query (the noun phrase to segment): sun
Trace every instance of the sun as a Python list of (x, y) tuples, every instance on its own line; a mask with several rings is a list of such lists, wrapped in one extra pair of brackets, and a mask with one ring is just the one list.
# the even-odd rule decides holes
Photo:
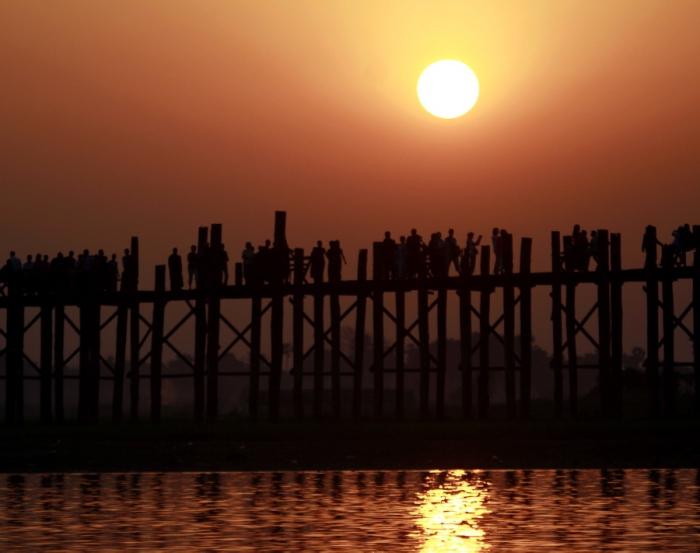
[(417, 93), (420, 103), (430, 114), (443, 119), (454, 119), (465, 114), (473, 108), (479, 96), (479, 82), (475, 73), (465, 64), (457, 60), (441, 60), (431, 64), (423, 71), (418, 80), (417, 87)]

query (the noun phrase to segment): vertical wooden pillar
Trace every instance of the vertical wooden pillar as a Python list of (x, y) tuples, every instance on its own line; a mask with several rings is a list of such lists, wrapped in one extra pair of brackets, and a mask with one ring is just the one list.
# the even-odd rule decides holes
[(403, 282), (400, 283), (401, 288), (397, 289), (395, 298), (396, 314), (396, 331), (395, 335), (396, 343), (395, 359), (396, 389), (396, 415), (400, 420), (404, 415), (405, 375), (405, 328), (406, 324), (405, 317), (405, 291), (403, 288)]
[(258, 411), (260, 368), (261, 338), (262, 316), (262, 300), (259, 288), (256, 286), (253, 290), (251, 298), (251, 334), (250, 357), (249, 409), (249, 415), (254, 421), (258, 416)]
[(94, 296), (90, 304), (91, 314), (90, 318), (91, 322), (90, 343), (90, 385), (91, 389), (90, 398), (90, 419), (93, 423), (98, 421), (99, 417), (100, 393), (102, 356), (101, 355), (101, 307), (98, 297)]
[(447, 339), (447, 290), (442, 283), (437, 292), (437, 367), (436, 394), (436, 418), (443, 419), (445, 415), (445, 395), (446, 373)]
[(45, 302), (41, 305), (40, 320), (40, 418), (43, 423), (50, 423), (52, 419), (52, 366), (53, 326), (53, 310), (51, 305)]
[(280, 245), (286, 244), (286, 211), (275, 211), (274, 228), (274, 244), (282, 246)]
[(700, 226), (694, 225), (693, 230), (694, 246), (695, 248), (693, 262), (693, 289), (692, 293), (693, 305), (692, 318), (693, 316), (693, 358), (694, 380), (694, 400), (695, 414), (700, 416)]
[(599, 380), (601, 407), (604, 416), (610, 416), (612, 409), (612, 387), (610, 369), (611, 324), (610, 319), (610, 279), (609, 234), (607, 230), (599, 229), (597, 234), (598, 238), (597, 296), (598, 304), (597, 312), (598, 316), (598, 328)]
[(419, 348), (420, 360), (420, 368), (419, 399), (420, 415), (422, 419), (428, 419), (429, 413), (430, 361), (429, 314), (427, 283), (423, 275), (419, 279), (417, 294), (418, 311)]
[(281, 375), (282, 371), (283, 353), (283, 329), (284, 321), (283, 296), (281, 288), (281, 284), (275, 282), (271, 300), (270, 334), (271, 346), (271, 366), (269, 382), (269, 416), (271, 420), (275, 421), (279, 419), (280, 405)]
[(130, 408), (130, 416), (131, 420), (137, 420), (139, 416), (140, 389), (140, 309), (137, 295), (138, 291), (139, 242), (137, 237), (132, 237), (131, 242), (131, 250), (132, 262), (134, 271), (133, 280), (128, 289), (131, 296), (130, 315)]
[(340, 353), (341, 349), (340, 338), (340, 303), (337, 288), (337, 283), (330, 283), (331, 289), (329, 300), (330, 304), (331, 332), (331, 379), (332, 405), (333, 415), (336, 419), (340, 418), (341, 412), (341, 389), (340, 366)]
[(507, 415), (508, 419), (515, 419), (517, 413), (516, 396), (515, 357), (515, 303), (513, 277), (513, 248), (512, 235), (508, 234), (502, 238), (502, 250), (504, 269), (503, 302), (504, 316), (504, 348), (505, 380)]
[(79, 308), (79, 326), (80, 330), (79, 341), (79, 366), (78, 399), (78, 420), (83, 423), (90, 421), (90, 402), (89, 395), (91, 391), (90, 380), (91, 350), (91, 325), (95, 322), (91, 320), (90, 301), (86, 295), (81, 298)]
[(578, 408), (578, 369), (577, 358), (576, 335), (576, 284), (571, 277), (574, 276), (570, 274), (566, 284), (566, 329), (568, 373), (569, 387), (569, 401), (570, 413), (573, 418), (577, 418)]
[(480, 341), (479, 356), (480, 360), (478, 382), (478, 412), (480, 418), (487, 418), (490, 404), (489, 366), (490, 364), (490, 303), (491, 285), (489, 281), (490, 265), (490, 246), (482, 246), (481, 251), (481, 265), (482, 287), (480, 295), (480, 312), (479, 337)]
[(244, 284), (243, 273), (243, 264), (240, 262), (236, 262), (235, 265), (234, 280), (235, 286), (241, 286)]
[(612, 272), (611, 277), (610, 305), (611, 321), (611, 327), (610, 390), (611, 414), (618, 416), (622, 415), (623, 401), (623, 322), (622, 289), (623, 282), (621, 275), (622, 266), (621, 259), (621, 238), (619, 233), (611, 233), (610, 238), (610, 263)]
[(463, 415), (466, 419), (472, 416), (473, 406), (472, 375), (472, 351), (471, 292), (469, 284), (470, 277), (464, 274), (462, 287), (459, 293), (460, 343), (460, 359), (462, 394), (462, 407)]
[(314, 379), (313, 402), (313, 412), (314, 418), (318, 419), (322, 418), (324, 384), (325, 346), (324, 343), (325, 338), (324, 321), (324, 306), (323, 285), (321, 281), (314, 283), (314, 295), (313, 299), (314, 303)]
[(532, 286), (530, 281), (532, 240), (530, 237), (521, 239), (520, 260), (520, 364), (520, 415), (524, 420), (530, 417), (531, 388), (532, 356)]
[(53, 356), (54, 362), (54, 396), (55, 418), (57, 422), (61, 423), (64, 419), (64, 342), (65, 316), (65, 308), (63, 304), (56, 304), (54, 322), (55, 327), (54, 332), (54, 352)]
[(24, 387), (23, 362), (24, 340), (24, 306), (22, 302), (21, 290), (18, 283), (10, 283), (9, 298), (7, 310), (6, 367), (6, 421), (11, 424), (19, 424), (23, 422), (24, 414)]
[(162, 400), (162, 358), (165, 314), (165, 265), (157, 265), (155, 268), (155, 293), (153, 305), (151, 336), (150, 371), (150, 404), (151, 420), (154, 422), (159, 422), (161, 418)]
[(382, 244), (374, 241), (373, 248), (373, 344), (374, 405), (374, 416), (377, 420), (383, 416), (384, 390), (384, 324), (383, 280), (387, 272), (384, 266), (384, 261), (382, 257)]
[(655, 241), (653, 247), (648, 247), (646, 251), (645, 269), (646, 273), (646, 349), (647, 353), (646, 366), (646, 377), (648, 389), (649, 405), (649, 410), (652, 415), (657, 415), (659, 411), (659, 366), (659, 336), (658, 313), (658, 278), (656, 238), (656, 229), (649, 229), (649, 242)]
[(220, 325), (221, 293), (223, 276), (222, 272), (223, 266), (218, 261), (222, 246), (222, 224), (211, 224), (210, 247), (211, 256), (214, 261), (211, 265), (210, 286), (208, 292), (208, 317), (206, 347), (207, 369), (206, 404), (207, 418), (214, 421), (218, 416), (219, 363)]
[[(205, 372), (207, 327), (206, 312), (206, 290), (203, 273), (196, 275), (195, 322), (194, 351), (194, 417), (196, 421), (203, 421), (205, 412)], [(206, 253), (208, 237), (208, 227), (199, 227), (198, 234), (197, 256), (201, 259)]]
[[(674, 415), (676, 404), (675, 358), (674, 320), (673, 273), (673, 254), (662, 255), (663, 270), (662, 287), (662, 296), (663, 308), (662, 312), (663, 332), (663, 379), (664, 415)], [(672, 246), (664, 246), (665, 249)]]
[(304, 275), (304, 250), (297, 247), (294, 251), (294, 267), (293, 280), (294, 284), (293, 301), (293, 355), (294, 377), (294, 413), (297, 418), (303, 417), (303, 382), (304, 360), (304, 295), (303, 291)]
[(557, 417), (561, 417), (563, 412), (563, 376), (562, 371), (563, 365), (562, 338), (562, 303), (561, 280), (561, 244), (560, 233), (554, 230), (551, 234), (551, 256), (552, 278), (552, 289), (551, 293), (552, 303), (551, 322), (552, 320), (552, 335), (553, 341), (552, 368), (554, 376), (554, 397), (555, 413)]
[(113, 422), (121, 422), (123, 414), (123, 401), (124, 381), (126, 354), (128, 311), (126, 304), (120, 296), (118, 301), (116, 327), (116, 338), (113, 393), (112, 416)]
[(367, 289), (366, 288), (368, 251), (362, 248), (359, 252), (357, 273), (358, 289), (355, 326), (354, 363), (353, 402), (353, 417), (356, 421), (360, 418), (362, 411), (361, 407), (363, 380), (365, 339), (365, 326)]

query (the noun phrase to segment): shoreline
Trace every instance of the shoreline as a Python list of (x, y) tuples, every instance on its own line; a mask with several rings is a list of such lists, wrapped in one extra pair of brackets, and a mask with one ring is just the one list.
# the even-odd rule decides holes
[(173, 422), (112, 425), (108, 424), (85, 427), (73, 425), (46, 427), (30, 425), (0, 428), (0, 473), (73, 472), (121, 472), (343, 470), (517, 469), (616, 468), (700, 468), (700, 420), (672, 421), (537, 421), (529, 422), (399, 421), (344, 423), (307, 421), (292, 423), (225, 421), (201, 425)]

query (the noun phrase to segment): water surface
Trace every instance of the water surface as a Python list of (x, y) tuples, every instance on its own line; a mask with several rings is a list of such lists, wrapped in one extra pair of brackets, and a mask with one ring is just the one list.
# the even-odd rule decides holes
[(338, 551), (511, 552), (556, 551), (578, 552), (607, 551), (700, 551), (700, 470), (539, 470), (493, 471), (438, 470), (426, 472), (410, 471), (350, 471), (230, 473), (27, 474), (0, 475), (0, 551), (74, 550), (261, 551)]

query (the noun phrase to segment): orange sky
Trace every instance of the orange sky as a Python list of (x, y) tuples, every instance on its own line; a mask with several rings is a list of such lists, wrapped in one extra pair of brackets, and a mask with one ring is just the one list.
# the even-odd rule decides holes
[[(235, 259), (245, 239), (258, 242), (271, 235), (273, 209), (288, 209), (290, 243), (308, 248), (316, 238), (341, 239), (349, 258), (388, 228), (399, 234), (416, 225), (424, 235), (454, 225), (461, 239), (468, 229), (486, 234), (493, 225), (535, 237), (535, 268), (546, 269), (549, 230), (579, 224), (622, 231), (626, 264), (637, 264), (640, 231), (646, 223), (657, 223), (664, 237), (677, 223), (698, 223), (700, 160), (700, 2), (679, 0), (478, 2), (297, 1), (291, 2), (65, 1), (5, 0), (0, 6), (0, 179), (4, 202), (0, 224), (0, 251), (13, 247), (23, 254), (84, 247), (120, 250), (134, 233), (141, 236), (145, 263), (161, 262), (171, 246), (185, 247), (194, 240), (196, 225), (222, 221), (227, 245)], [(436, 120), (419, 108), (414, 82), (425, 65), (439, 58), (459, 58), (473, 68), (481, 80), (481, 97), (472, 113), (453, 121)]]

